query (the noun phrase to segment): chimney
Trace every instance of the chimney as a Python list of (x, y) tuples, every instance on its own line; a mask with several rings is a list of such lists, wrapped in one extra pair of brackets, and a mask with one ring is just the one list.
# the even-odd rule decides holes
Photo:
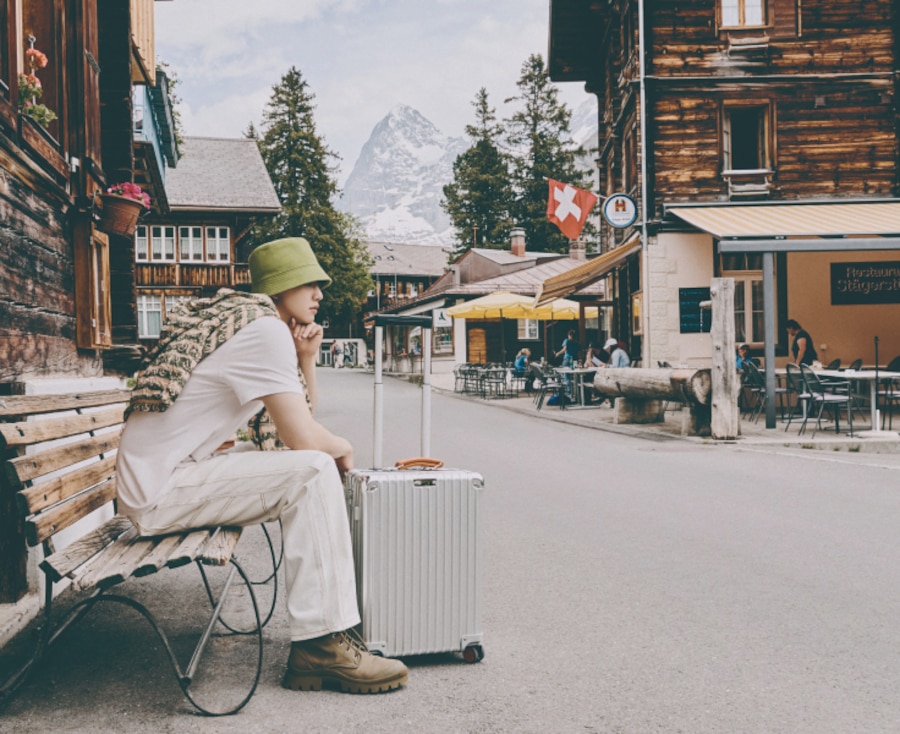
[(511, 230), (510, 234), (511, 246), (511, 253), (516, 256), (525, 258), (525, 230), (518, 228)]
[(584, 240), (579, 239), (577, 240), (570, 240), (569, 255), (571, 259), (582, 261), (586, 261), (586, 249)]

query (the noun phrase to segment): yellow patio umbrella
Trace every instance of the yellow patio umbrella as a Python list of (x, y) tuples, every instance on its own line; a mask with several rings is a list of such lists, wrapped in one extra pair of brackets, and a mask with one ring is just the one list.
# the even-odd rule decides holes
[[(579, 302), (563, 299), (558, 299), (533, 309), (534, 298), (504, 291), (489, 294), (473, 300), (462, 303), (447, 309), (447, 314), (452, 317), (468, 319), (495, 319), (572, 320), (579, 318)], [(586, 316), (597, 316), (597, 307), (587, 307)]]
[[(579, 318), (580, 308), (579, 302), (562, 298), (558, 298), (533, 310), (538, 313), (543, 313), (545, 309), (549, 309), (550, 316), (542, 316), (539, 318), (550, 318), (556, 320), (573, 320)], [(589, 306), (585, 308), (585, 317), (590, 318), (597, 318), (599, 309), (595, 306)]]
[(532, 318), (520, 314), (532, 311), (533, 298), (516, 294), (506, 291), (502, 291), (489, 294), (448, 308), (446, 312), (449, 316), (467, 319)]
[[(578, 302), (560, 298), (533, 309), (534, 298), (504, 291), (499, 291), (464, 303), (460, 303), (447, 309), (447, 315), (460, 319), (532, 319), (544, 321), (551, 320), (558, 321), (578, 319)], [(587, 316), (597, 315), (597, 306), (592, 306), (587, 309)]]

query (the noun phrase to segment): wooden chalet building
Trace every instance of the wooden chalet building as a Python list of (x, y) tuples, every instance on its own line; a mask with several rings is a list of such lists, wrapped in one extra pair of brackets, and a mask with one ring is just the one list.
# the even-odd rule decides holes
[(151, 347), (159, 336), (166, 310), (180, 299), (193, 296), (209, 296), (222, 287), (232, 288), (249, 283), (248, 254), (241, 245), (255, 218), (275, 215), (282, 209), (255, 140), (188, 137), (184, 139), (177, 168), (168, 170), (165, 181), (168, 213), (148, 215), (137, 227), (133, 251), (136, 291), (136, 337), (144, 346)]
[(407, 243), (395, 243), (369, 240), (365, 244), (373, 262), (370, 272), (374, 282), (374, 287), (368, 298), (365, 311), (367, 315), (415, 298), (425, 291), (439, 278), (444, 274), (448, 263), (449, 253), (446, 248), (436, 246)]
[[(159, 211), (165, 207), (163, 162), (170, 147), (156, 117), (168, 105), (157, 89), (152, 0), (5, 0), (0, 3), (0, 395), (63, 392), (119, 385), (119, 378), (108, 376), (103, 357), (116, 344), (116, 327), (134, 323), (134, 303), (114, 303), (112, 292), (134, 292), (132, 240), (99, 231), (95, 217), (95, 195), (116, 183), (139, 180)], [(16, 630), (36, 607), (34, 578), (28, 574), (28, 557), (13, 502), (0, 481), (0, 641)], [(150, 88), (155, 107), (146, 118), (146, 133), (137, 141), (133, 134), (134, 88)]]
[(789, 344), (784, 322), (794, 318), (812, 333), (822, 359), (875, 361), (873, 337), (880, 336), (882, 364), (900, 352), (900, 279), (900, 195), (898, 94), (900, 5), (891, 0), (611, 0), (550, 0), (549, 71), (554, 82), (581, 82), (599, 101), (598, 169), (601, 195), (626, 194), (637, 204), (637, 219), (628, 227), (601, 226), (603, 255), (596, 264), (545, 283), (545, 296), (563, 295), (591, 280), (615, 273), (613, 294), (621, 325), (630, 325), (631, 352), (649, 365), (661, 360), (693, 366), (710, 365), (712, 347), (699, 303), (707, 298), (712, 277), (734, 277), (736, 333), (772, 366), (786, 362)]

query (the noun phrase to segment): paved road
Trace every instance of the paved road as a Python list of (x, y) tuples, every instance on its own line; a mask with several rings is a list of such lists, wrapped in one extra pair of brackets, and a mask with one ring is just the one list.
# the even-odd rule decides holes
[[(0, 720), (0, 730), (22, 732), (76, 731), (181, 732), (552, 732), (809, 734), (900, 732), (900, 543), (900, 465), (893, 456), (843, 454), (837, 457), (709, 445), (668, 438), (649, 440), (567, 425), (445, 395), (434, 395), (433, 453), (455, 466), (481, 471), (486, 479), (485, 661), (473, 666), (444, 655), (412, 663), (409, 687), (388, 696), (354, 697), (331, 692), (298, 694), (280, 690), (278, 680), (286, 652), (282, 618), (269, 631), (265, 677), (253, 702), (236, 718), (206, 721), (189, 715), (153, 652), (94, 653), (110, 637), (109, 622), (88, 626), (77, 642), (67, 643), (67, 658), (40, 674)], [(371, 463), (371, 374), (335, 370), (322, 373), (321, 420), (355, 441), (358, 466)], [(384, 456), (390, 460), (418, 454), (418, 387), (388, 379), (385, 386), (388, 426)], [(139, 632), (123, 623), (112, 639), (128, 646)]]

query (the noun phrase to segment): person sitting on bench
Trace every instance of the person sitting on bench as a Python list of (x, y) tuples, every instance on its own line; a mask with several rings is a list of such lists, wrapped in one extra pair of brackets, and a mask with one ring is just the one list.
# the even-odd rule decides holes
[[(373, 656), (349, 630), (359, 623), (351, 540), (341, 476), (354, 467), (351, 443), (329, 431), (312, 417), (316, 402), (315, 363), (324, 330), (315, 321), (323, 288), (331, 282), (305, 239), (297, 237), (267, 242), (249, 255), (252, 294), (223, 289), (210, 299), (194, 299), (174, 309), (152, 354), (136, 380), (117, 459), (120, 507), (143, 535), (157, 535), (189, 528), (226, 525), (244, 526), (281, 519), (283, 528), (286, 597), (292, 643), (283, 685), (293, 690), (320, 690), (326, 682), (348, 692), (373, 693), (396, 689), (407, 682), (408, 672), (403, 662)], [(241, 427), (266, 425), (265, 414), (275, 426), (264, 446), (287, 449), (266, 451), (216, 450)]]

